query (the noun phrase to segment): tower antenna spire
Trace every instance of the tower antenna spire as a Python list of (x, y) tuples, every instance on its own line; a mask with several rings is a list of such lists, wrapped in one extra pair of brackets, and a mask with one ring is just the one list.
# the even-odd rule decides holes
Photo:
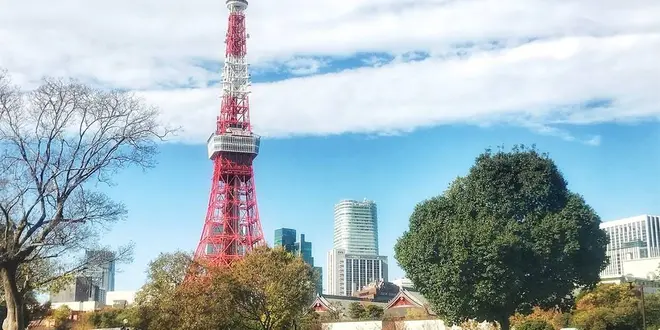
[(257, 201), (254, 180), (253, 161), (259, 153), (260, 137), (252, 132), (249, 113), (249, 98), (250, 78), (246, 57), (247, 49), (246, 45), (247, 37), (244, 11), (249, 7), (247, 0), (225, 0), (229, 10), (228, 27), (225, 41), (226, 47), (222, 84), (222, 101), (220, 114), (217, 118), (216, 130), (207, 140), (208, 156), (213, 162), (214, 168), (208, 208), (200, 240), (195, 253), (196, 260), (220, 266), (229, 264), (241, 258), (255, 247), (265, 243), (257, 206)]

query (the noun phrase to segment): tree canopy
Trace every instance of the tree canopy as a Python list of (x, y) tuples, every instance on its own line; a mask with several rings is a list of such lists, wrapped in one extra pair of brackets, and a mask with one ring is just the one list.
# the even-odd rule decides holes
[(574, 288), (595, 285), (606, 262), (605, 250), (608, 240), (604, 231), (599, 229), (600, 218), (581, 196), (568, 190), (566, 181), (552, 159), (533, 148), (518, 146), (509, 151), (486, 151), (478, 157), (466, 176), (457, 178), (443, 194), (418, 204), (410, 218), (409, 228), (395, 244), (395, 258), (411, 279), (438, 312), (450, 321), (458, 323), (468, 319), (498, 321), (504, 330), (509, 328), (509, 317), (517, 312), (530, 313), (533, 306), (547, 308), (572, 306)]
[(237, 285), (232, 286), (234, 301), (238, 314), (246, 320), (252, 321), (244, 325), (244, 329), (261, 329), (265, 330), (278, 329), (289, 329), (293, 327), (296, 321), (302, 317), (303, 313), (313, 301), (316, 283), (316, 274), (313, 269), (300, 258), (280, 248), (273, 249), (262, 247), (254, 250), (240, 261), (232, 265), (231, 276)]
[(366, 306), (359, 302), (354, 302), (348, 305), (348, 315), (353, 319), (359, 320), (376, 319), (381, 319), (384, 314), (384, 309), (378, 305), (370, 304), (366, 304)]
[[(611, 284), (600, 284), (595, 288), (584, 293), (577, 299), (573, 319), (573, 324), (581, 329), (602, 330), (642, 329), (642, 303), (640, 288), (626, 283), (621, 285)], [(644, 309), (646, 313), (646, 321), (647, 329), (658, 329), (660, 325), (660, 294), (647, 294), (644, 298)]]
[(147, 280), (145, 285), (136, 293), (136, 306), (134, 307), (137, 311), (138, 317), (133, 318), (131, 325), (140, 329), (161, 329), (168, 328), (177, 320), (178, 304), (176, 294), (184, 280), (187, 273), (192, 263), (192, 254), (186, 252), (178, 251), (171, 253), (162, 253), (155, 259), (149, 263), (147, 270)]
[[(275, 330), (296, 328), (305, 317), (305, 311), (312, 301), (316, 282), (313, 269), (301, 259), (281, 249), (264, 248), (257, 248), (229, 267), (212, 267), (195, 264), (187, 253), (162, 254), (150, 264), (147, 283), (139, 293), (136, 300), (141, 322), (137, 326), (145, 330), (154, 329), (197, 330), (236, 329)], [(183, 281), (189, 268), (204, 267), (202, 273)]]
[(524, 323), (532, 321), (541, 321), (549, 324), (556, 330), (569, 327), (571, 324), (571, 313), (567, 311), (562, 311), (555, 308), (548, 310), (544, 310), (538, 307), (534, 307), (531, 314), (525, 314), (518, 313), (510, 318), (510, 325), (518, 330), (518, 326)]

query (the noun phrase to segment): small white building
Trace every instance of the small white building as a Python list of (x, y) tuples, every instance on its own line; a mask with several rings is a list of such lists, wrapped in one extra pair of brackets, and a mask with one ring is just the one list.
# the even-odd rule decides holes
[(401, 288), (405, 287), (406, 288), (414, 288), (414, 286), (413, 282), (409, 279), (405, 277), (404, 278), (396, 279), (392, 280), (391, 282)]
[(106, 293), (106, 305), (110, 306), (121, 305), (125, 306), (132, 305), (135, 301), (136, 291), (111, 291)]
[(630, 276), (619, 276), (605, 277), (601, 277), (601, 283), (619, 284), (623, 284), (630, 283), (636, 286), (641, 286), (645, 294), (655, 294), (660, 292), (660, 281), (654, 280), (650, 280), (646, 278), (640, 278), (628, 275)]
[(62, 306), (67, 306), (71, 311), (88, 312), (94, 311), (103, 308), (105, 304), (95, 301), (75, 301), (71, 302), (62, 302), (52, 303), (51, 306), (52, 309), (56, 309)]

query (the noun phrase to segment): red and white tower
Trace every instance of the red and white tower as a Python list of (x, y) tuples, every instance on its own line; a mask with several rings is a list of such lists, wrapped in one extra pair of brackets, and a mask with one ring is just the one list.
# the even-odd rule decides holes
[(244, 12), (249, 4), (246, 0), (226, 0), (229, 11), (228, 28), (226, 36), (226, 51), (223, 74), (222, 89), (222, 103), (215, 133), (208, 139), (208, 154), (214, 165), (212, 184), (207, 213), (199, 244), (195, 253), (196, 260), (220, 266), (230, 264), (234, 261), (241, 258), (254, 247), (265, 243), (258, 211), (254, 180), (253, 161), (259, 152), (260, 137), (252, 133), (249, 116), (249, 96), (250, 78), (246, 56), (246, 41), (247, 37)]

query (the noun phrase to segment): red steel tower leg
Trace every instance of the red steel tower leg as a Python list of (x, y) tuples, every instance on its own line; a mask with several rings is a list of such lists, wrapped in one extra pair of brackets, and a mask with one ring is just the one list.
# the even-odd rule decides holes
[(246, 0), (226, 0), (229, 11), (229, 21), (226, 39), (226, 52), (223, 73), (223, 88), (222, 105), (215, 133), (208, 139), (208, 154), (214, 165), (211, 190), (206, 218), (200, 241), (195, 253), (195, 261), (206, 262), (216, 266), (228, 265), (242, 257), (253, 248), (265, 243), (258, 212), (252, 163), (259, 151), (260, 137), (251, 131), (249, 115), (249, 96), (250, 79), (246, 57), (246, 41), (247, 37), (244, 12), (248, 4)]

